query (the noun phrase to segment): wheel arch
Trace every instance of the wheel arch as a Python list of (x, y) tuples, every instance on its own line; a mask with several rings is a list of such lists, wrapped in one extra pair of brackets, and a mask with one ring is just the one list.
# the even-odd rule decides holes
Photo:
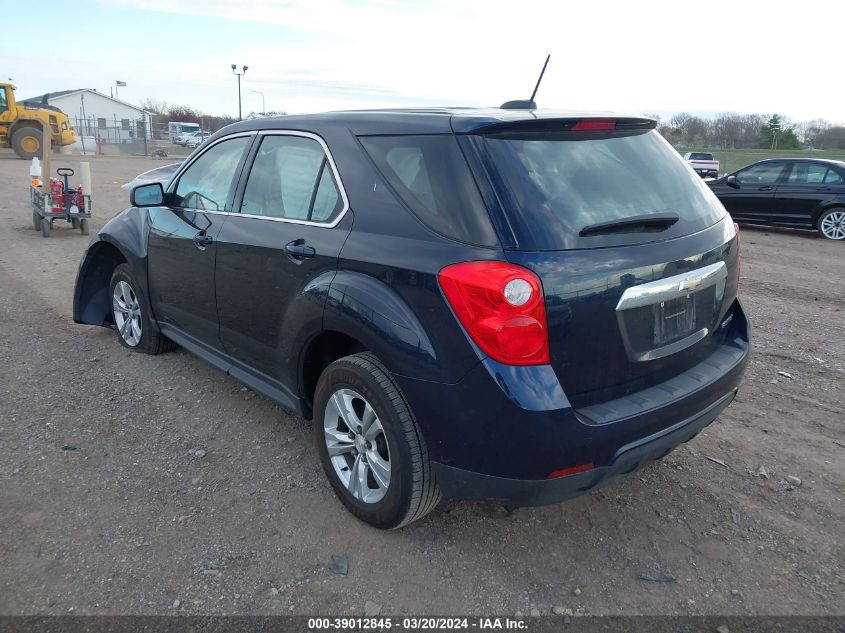
[(335, 330), (325, 330), (309, 340), (303, 348), (299, 366), (300, 388), (303, 415), (307, 419), (313, 419), (313, 405), (317, 384), (321, 375), (330, 364), (339, 359), (359, 352), (370, 351), (362, 342), (346, 333)]
[(814, 213), (812, 223), (812, 228), (817, 231), (819, 227), (819, 221), (824, 214), (830, 210), (840, 208), (845, 210), (845, 200), (833, 200), (819, 206), (819, 207)]
[(16, 132), (23, 127), (37, 127), (43, 132), (45, 123), (35, 118), (17, 118), (9, 127), (7, 133), (10, 141)]
[(299, 389), (306, 417), (310, 418), (314, 394), (320, 375), (329, 364), (345, 356), (364, 351), (372, 352), (388, 371), (408, 375), (426, 375), (426, 369), (438, 361), (437, 356), (428, 334), (411, 308), (398, 293), (381, 280), (363, 273), (351, 271), (338, 271), (331, 282), (326, 300), (321, 331), (310, 339), (302, 348), (299, 376)]
[(395, 290), (382, 280), (371, 275), (354, 271), (338, 271), (331, 283), (324, 313), (324, 329), (340, 331), (363, 343), (367, 349), (376, 354), (389, 371), (413, 375), (425, 372), (426, 368), (438, 360), (431, 338), (412, 308)]
[(90, 244), (80, 264), (74, 292), (73, 315), (74, 322), (109, 327), (111, 323), (111, 305), (108, 292), (112, 274), (115, 268), (122, 263), (128, 264), (143, 293), (148, 295), (146, 268), (146, 243), (147, 229), (146, 214), (140, 209), (130, 208), (111, 219), (100, 231)]
[(105, 240), (93, 243), (88, 250), (80, 267), (74, 295), (74, 322), (102, 326), (107, 326), (111, 324), (111, 304), (108, 293), (113, 271), (118, 265), (129, 262), (124, 253), (115, 245)]

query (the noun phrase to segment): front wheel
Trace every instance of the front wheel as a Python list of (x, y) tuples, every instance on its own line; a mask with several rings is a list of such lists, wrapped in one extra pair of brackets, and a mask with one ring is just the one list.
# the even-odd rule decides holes
[(140, 293), (138, 285), (131, 274), (128, 264), (120, 264), (113, 271), (110, 286), (110, 294), (112, 305), (112, 319), (118, 334), (118, 341), (125, 347), (149, 354), (157, 354), (173, 348), (174, 344), (162, 335), (150, 320), (150, 311), (144, 295)]
[(433, 474), (425, 443), (408, 404), (398, 386), (378, 359), (372, 353), (360, 353), (335, 361), (322, 373), (316, 389), (313, 426), (316, 445), (325, 473), (337, 495), (349, 511), (364, 522), (381, 529), (399, 528), (420, 518), (435, 508), (442, 496)]
[(845, 208), (834, 208), (828, 210), (820, 216), (818, 223), (818, 232), (824, 239), (841, 240), (845, 239)]
[(34, 157), (42, 158), (42, 133), (41, 129), (29, 126), (19, 128), (13, 135), (11, 144), (13, 149), (18, 156), (23, 159), (30, 160)]

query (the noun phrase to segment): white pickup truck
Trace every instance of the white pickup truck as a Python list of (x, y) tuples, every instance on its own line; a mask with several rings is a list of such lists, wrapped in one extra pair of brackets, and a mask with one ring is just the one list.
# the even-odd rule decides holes
[(719, 161), (714, 159), (712, 153), (696, 152), (688, 152), (683, 157), (702, 178), (707, 177), (718, 178), (719, 174)]

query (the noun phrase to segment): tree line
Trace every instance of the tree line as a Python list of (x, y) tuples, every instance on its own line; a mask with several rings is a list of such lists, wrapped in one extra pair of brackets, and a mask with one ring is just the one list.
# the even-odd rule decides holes
[[(673, 145), (681, 147), (755, 148), (774, 149), (796, 149), (804, 147), (819, 149), (845, 149), (845, 127), (832, 124), (822, 118), (803, 122), (795, 122), (779, 114), (742, 114), (731, 112), (723, 112), (711, 118), (703, 117), (686, 112), (674, 114), (668, 121), (662, 121), (658, 115), (648, 115), (659, 120), (659, 132)], [(153, 125), (166, 128), (166, 124), (173, 121), (198, 123), (212, 133), (237, 120), (235, 117), (206, 115), (188, 106), (170, 104), (161, 99), (148, 98), (139, 103), (142, 108), (153, 114)], [(244, 117), (248, 119), (285, 114), (281, 112), (251, 113)]]
[(790, 149), (806, 148), (825, 149), (845, 149), (845, 127), (832, 124), (822, 118), (803, 122), (795, 122), (779, 114), (742, 114), (730, 112), (721, 113), (710, 119), (685, 112), (674, 114), (668, 121), (659, 121), (658, 130), (673, 145), (687, 147)]
[[(202, 125), (203, 129), (213, 133), (229, 124), (236, 122), (237, 118), (227, 115), (218, 116), (205, 114), (189, 106), (171, 104), (163, 100), (151, 98), (146, 98), (139, 103), (140, 107), (151, 113), (153, 126), (164, 130), (169, 122), (175, 122), (196, 123)], [(263, 113), (250, 112), (244, 119), (252, 119), (261, 117), (281, 115), (286, 113), (276, 111)]]

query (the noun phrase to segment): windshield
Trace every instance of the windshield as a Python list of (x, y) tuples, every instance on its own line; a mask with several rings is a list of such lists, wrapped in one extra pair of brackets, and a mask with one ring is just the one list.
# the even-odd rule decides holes
[[(475, 143), (499, 177), (492, 180), (499, 185), (501, 197), (507, 201), (505, 212), (519, 248), (542, 250), (624, 244), (666, 239), (700, 230), (715, 223), (725, 215), (724, 209), (706, 185), (694, 175), (683, 160), (655, 130), (647, 131), (603, 133), (545, 132), (491, 134), (475, 138)], [(649, 214), (677, 214), (679, 220), (670, 227), (646, 223), (620, 226), (618, 234), (586, 237), (578, 234), (586, 227)]]

